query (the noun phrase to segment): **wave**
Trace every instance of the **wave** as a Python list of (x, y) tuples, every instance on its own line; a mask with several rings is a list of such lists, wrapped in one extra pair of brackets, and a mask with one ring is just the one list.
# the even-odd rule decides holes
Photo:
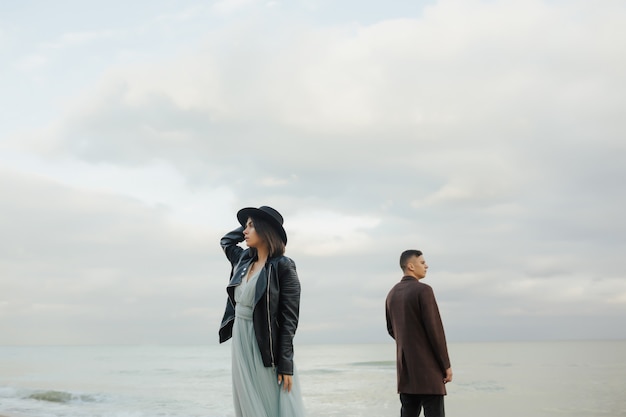
[(351, 366), (360, 367), (383, 367), (385, 368), (390, 367), (395, 369), (396, 365), (396, 360), (391, 360), (393, 361), (378, 361), (358, 362), (354, 362), (350, 364)]
[(299, 369), (300, 374), (311, 375), (317, 375), (355, 372), (355, 368), (359, 369), (369, 368), (375, 370), (391, 370), (395, 371), (396, 367), (396, 361), (364, 361), (362, 362), (355, 362), (339, 365), (335, 368)]
[(40, 401), (59, 403), (82, 402), (99, 402), (99, 400), (96, 396), (87, 394), (80, 394), (62, 391), (52, 390), (41, 390), (32, 392), (24, 396), (24, 398)]
[(299, 370), (299, 373), (305, 375), (316, 375), (331, 374), (342, 373), (346, 371), (338, 369), (333, 369), (322, 368), (318, 369), (307, 369)]

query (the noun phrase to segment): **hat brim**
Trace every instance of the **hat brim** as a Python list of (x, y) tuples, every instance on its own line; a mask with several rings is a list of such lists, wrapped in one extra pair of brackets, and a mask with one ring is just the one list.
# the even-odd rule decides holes
[(251, 207), (240, 209), (237, 214), (237, 218), (240, 224), (245, 227), (248, 219), (251, 217), (260, 218), (267, 221), (278, 233), (283, 243), (287, 244), (287, 235), (285, 230), (282, 225), (273, 217), (269, 214), (257, 208)]

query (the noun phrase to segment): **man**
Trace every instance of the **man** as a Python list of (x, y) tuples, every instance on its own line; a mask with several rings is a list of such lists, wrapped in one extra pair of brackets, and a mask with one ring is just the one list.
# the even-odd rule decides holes
[(396, 340), (397, 362), (397, 387), (401, 403), (401, 417), (418, 417), (423, 407), (425, 417), (445, 417), (444, 396), (446, 392), (445, 383), (452, 381), (452, 373), (443, 326), (433, 291), (429, 285), (420, 282), (426, 275), (428, 267), (420, 250), (406, 250), (401, 254), (400, 263), (404, 276), (390, 291), (386, 300), (386, 316), (388, 332)]

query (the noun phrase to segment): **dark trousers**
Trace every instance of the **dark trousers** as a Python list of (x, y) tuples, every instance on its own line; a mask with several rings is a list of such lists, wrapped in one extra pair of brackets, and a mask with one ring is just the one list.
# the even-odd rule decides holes
[(402, 405), (401, 410), (401, 417), (418, 417), (423, 407), (425, 417), (445, 417), (444, 402), (444, 395), (432, 395), (406, 394), (400, 393), (400, 400)]

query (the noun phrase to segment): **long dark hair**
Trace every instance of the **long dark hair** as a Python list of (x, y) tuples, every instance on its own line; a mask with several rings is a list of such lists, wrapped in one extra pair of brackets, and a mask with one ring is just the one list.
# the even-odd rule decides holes
[[(257, 234), (268, 246), (268, 257), (284, 256), (286, 246), (276, 229), (267, 221), (261, 218), (250, 216)], [(256, 256), (256, 248), (250, 248), (252, 255)]]

